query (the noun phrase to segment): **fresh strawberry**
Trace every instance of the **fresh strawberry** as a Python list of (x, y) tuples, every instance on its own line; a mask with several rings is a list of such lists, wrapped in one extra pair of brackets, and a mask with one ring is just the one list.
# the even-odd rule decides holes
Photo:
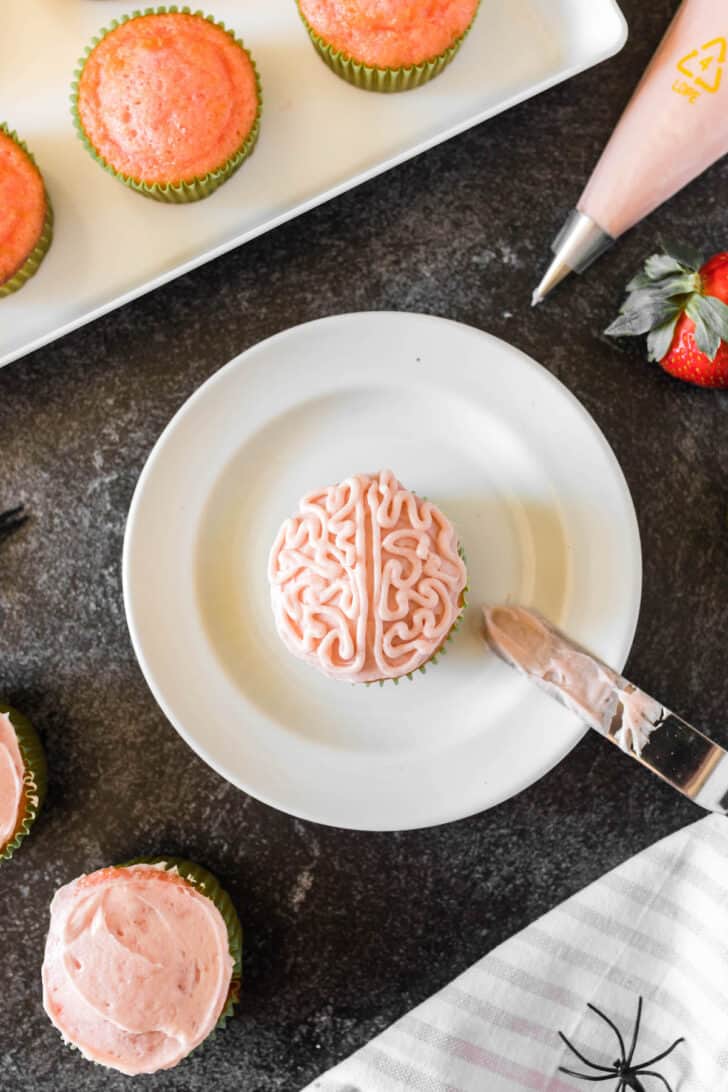
[(647, 334), (648, 357), (676, 378), (704, 387), (728, 389), (728, 252), (719, 253), (704, 263), (698, 253), (684, 247), (669, 246), (663, 253), (653, 255), (646, 260), (643, 270), (627, 286), (628, 294), (617, 318), (604, 333), (617, 337)]

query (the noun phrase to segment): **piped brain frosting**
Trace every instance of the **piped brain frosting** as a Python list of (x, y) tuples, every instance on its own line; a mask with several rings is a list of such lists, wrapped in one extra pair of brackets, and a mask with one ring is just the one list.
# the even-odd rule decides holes
[(273, 545), (268, 565), (273, 609), (278, 633), (289, 650), (331, 678), (360, 683), (396, 678), (411, 673), (431, 659), (445, 641), (463, 609), (466, 572), (454, 526), (435, 505), (406, 490), (388, 469), (372, 475), (360, 474), (332, 486), (309, 493), (301, 500), (297, 514), (284, 522)]
[(227, 1001), (233, 967), (225, 921), (215, 904), (177, 873), (153, 864), (108, 868), (83, 876), (58, 890), (51, 905), (51, 919), (43, 966), (43, 1000), (47, 1013), (66, 1041), (77, 1047), (87, 1059), (131, 1075), (150, 1072), (175, 1066), (213, 1031)]
[(25, 810), (25, 765), (13, 724), (7, 714), (0, 713), (0, 851), (11, 841), (19, 825)]

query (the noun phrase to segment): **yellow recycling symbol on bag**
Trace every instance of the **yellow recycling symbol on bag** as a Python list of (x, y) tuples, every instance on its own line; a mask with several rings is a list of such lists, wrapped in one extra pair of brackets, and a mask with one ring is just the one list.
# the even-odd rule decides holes
[(727, 46), (726, 37), (717, 37), (701, 45), (700, 49), (695, 49), (684, 55), (677, 63), (677, 69), (684, 78), (675, 80), (672, 86), (674, 91), (687, 97), (691, 103), (695, 102), (702, 93), (715, 93), (720, 89), (723, 72), (723, 64), (726, 58)]

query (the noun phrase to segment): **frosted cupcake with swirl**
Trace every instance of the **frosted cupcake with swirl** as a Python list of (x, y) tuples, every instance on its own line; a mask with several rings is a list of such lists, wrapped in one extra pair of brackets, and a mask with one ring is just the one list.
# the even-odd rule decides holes
[(171, 857), (141, 859), (81, 876), (58, 890), (54, 897), (42, 971), (44, 1008), (64, 1039), (90, 1061), (131, 1076), (174, 1067), (229, 1019), (240, 990), (242, 929), (231, 900), (213, 875), (196, 863)]
[(451, 522), (435, 505), (407, 490), (388, 469), (378, 473), (354, 475), (341, 483), (311, 492), (301, 499), (297, 513), (282, 524), (268, 559), (271, 597), (277, 630), (288, 651), (331, 678), (352, 683), (382, 682), (408, 676), (435, 659), (459, 622), (464, 608), (467, 574), (456, 532)]
[(29, 721), (16, 710), (0, 701), (0, 862), (10, 859), (28, 834), (37, 816), (45, 796), (47, 779), (47, 769), (45, 755), (38, 736)]

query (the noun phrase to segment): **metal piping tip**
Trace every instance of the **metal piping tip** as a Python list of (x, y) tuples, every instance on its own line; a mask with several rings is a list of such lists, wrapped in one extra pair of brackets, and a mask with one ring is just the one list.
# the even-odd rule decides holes
[(535, 306), (544, 300), (557, 285), (573, 272), (572, 268), (556, 256), (552, 262), (532, 296), (532, 306)]
[(554, 242), (552, 249), (555, 256), (532, 297), (532, 306), (536, 305), (546, 298), (557, 285), (572, 273), (581, 273), (615, 241), (589, 215), (573, 209)]

